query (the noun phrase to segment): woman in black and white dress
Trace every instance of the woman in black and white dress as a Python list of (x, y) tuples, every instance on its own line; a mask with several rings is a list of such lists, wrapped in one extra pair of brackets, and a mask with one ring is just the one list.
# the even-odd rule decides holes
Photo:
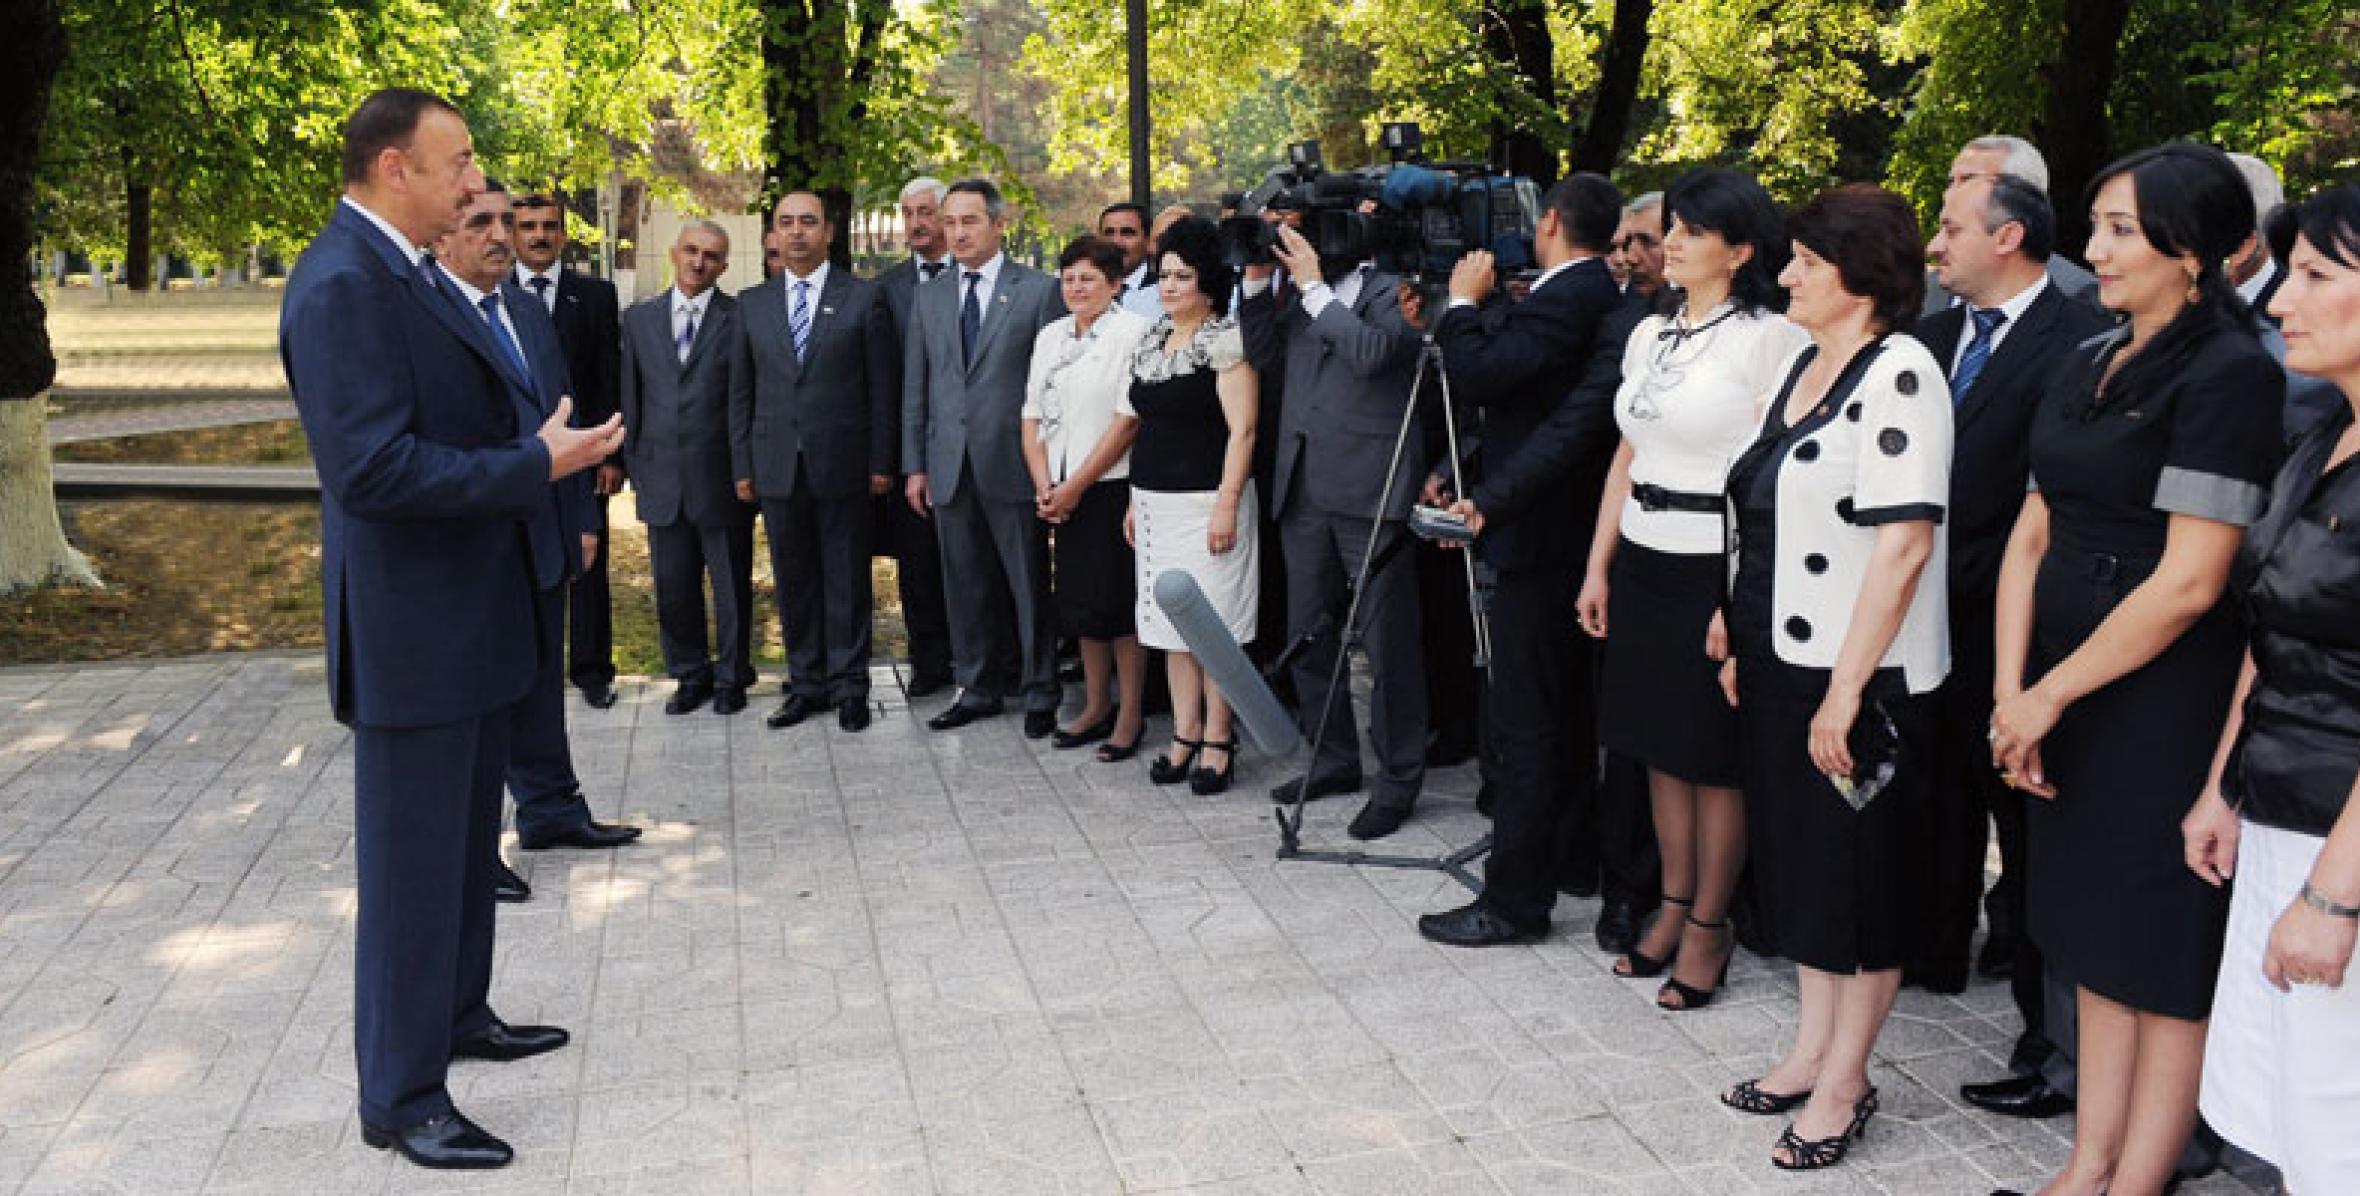
[(1681, 310), (1641, 321), (1626, 344), (1615, 415), (1623, 436), (1602, 499), (1577, 612), (1588, 635), (1606, 638), (1599, 731), (1604, 747), (1647, 768), (1653, 820), (1662, 862), (1663, 908), (1634, 948), (1614, 965), (1617, 976), (1648, 979), (1672, 971), (1656, 998), (1668, 1010), (1709, 1004), (1734, 945), (1726, 920), (1745, 855), (1745, 813), (1740, 789), (1737, 718), (1720, 696), (1717, 678), (1726, 572), (1722, 492), (1729, 463), (1752, 437), (1761, 401), (1777, 385), (1778, 369), (1805, 336), (1776, 312), (1784, 300), (1775, 280), (1789, 253), (1778, 208), (1755, 181), (1735, 172), (1706, 168), (1685, 176), (1665, 195), (1665, 280), (1682, 294)]
[(1232, 781), (1237, 744), (1230, 708), (1153, 600), (1154, 578), (1167, 568), (1187, 571), (1240, 644), (1255, 638), (1258, 597), (1257, 515), (1250, 475), (1257, 417), (1257, 378), (1244, 356), (1241, 332), (1226, 310), (1233, 280), (1216, 230), (1207, 220), (1180, 220), (1159, 236), (1159, 291), (1166, 313), (1147, 336), (1135, 358), (1132, 386), (1122, 411), (1140, 420), (1132, 458), (1130, 527), (1138, 558), (1138, 627), (1142, 644), (1164, 651), (1174, 719), (1173, 746), (1150, 766), (1150, 776), (1161, 785), (1186, 779), (1197, 794), (1222, 793)]

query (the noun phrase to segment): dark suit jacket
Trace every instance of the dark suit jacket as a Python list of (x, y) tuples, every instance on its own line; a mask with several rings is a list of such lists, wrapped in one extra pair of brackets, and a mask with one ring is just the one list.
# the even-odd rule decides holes
[(880, 287), (832, 266), (819, 294), (813, 298), (807, 356), (797, 362), (789, 326), (789, 279), (782, 274), (739, 294), (744, 370), (753, 383), (732, 393), (731, 436), (735, 477), (752, 480), (760, 497), (787, 497), (801, 475), (815, 498), (852, 498), (867, 495), (869, 476), (895, 474), (899, 449), (898, 337)]
[(999, 502), (1030, 502), (1034, 492), (1030, 472), (1022, 456), (1020, 418), (1034, 342), (1040, 329), (1066, 313), (1056, 280), (1009, 259), (1003, 262), (982, 318), (973, 359), (964, 363), (959, 322), (963, 283), (956, 265), (915, 290), (903, 355), (901, 455), (905, 471), (927, 474), (934, 502), (946, 504), (960, 495), (962, 461), (968, 465), (980, 497)]
[[(612, 282), (579, 273), (569, 266), (559, 271), (554, 309), (547, 312), (562, 346), (567, 372), (571, 380), (576, 426), (597, 426), (619, 410), (620, 335), (617, 290)], [(532, 296), (531, 288), (516, 284), (527, 295)], [(610, 463), (621, 464), (620, 452)]]
[[(537, 390), (537, 412), (542, 420), (555, 412), (559, 397), (576, 393), (559, 329), (537, 298), (511, 279), (502, 286), (504, 304), (515, 326)], [(591, 471), (583, 470), (554, 484), (546, 518), (564, 563), (562, 575), (553, 582), (536, 574), (544, 589), (581, 576), (580, 536), (598, 530), (593, 503)], [(576, 427), (595, 426), (607, 417), (587, 420), (578, 401), (570, 424)], [(535, 525), (545, 517), (536, 513)]]
[[(1286, 399), (1278, 419), (1271, 510), (1282, 515), (1299, 501), (1323, 513), (1367, 518), (1374, 515), (1386, 481), (1386, 468), (1411, 390), (1420, 350), (1419, 337), (1399, 312), (1396, 275), (1370, 271), (1354, 303), (1331, 302), (1314, 321), (1293, 293), (1281, 304), (1275, 286), (1242, 299), (1238, 316), (1247, 357), (1260, 374), (1282, 376)], [(1429, 458), (1421, 431), (1413, 424), (1385, 517), (1404, 518), (1418, 488), (1415, 474)]]
[(531, 568), (520, 524), (549, 499), (549, 453), (503, 395), (512, 373), (475, 318), (442, 293), (365, 217), (341, 204), (290, 274), (282, 305), (279, 350), (320, 478), (325, 631), (333, 710), (340, 722), (377, 727), (423, 727), (476, 718), (523, 698), (537, 666)]
[[(2057, 367), (2074, 347), (2109, 328), (2112, 321), (2092, 303), (2068, 296), (2052, 283), (2039, 294), (2015, 327), (2007, 331), (1972, 388), (1955, 406), (1951, 499), (1946, 519), (1949, 529), (1949, 580), (1954, 593), (1988, 595), (1995, 588), (2000, 562), (2022, 504), (2029, 471), (2029, 430), (2036, 409)], [(1952, 368), (1967, 319), (1963, 303), (1921, 320), (1915, 334), (1947, 372)]]
[(1586, 557), (1587, 543), (1567, 530), (1594, 523), (1605, 471), (1616, 443), (1610, 395), (1584, 397), (1580, 389), (1603, 323), (1624, 304), (1603, 259), (1591, 258), (1569, 266), (1520, 302), (1504, 305), (1490, 320), (1475, 306), (1452, 306), (1435, 326), (1455, 398), (1483, 409), (1485, 462), (1511, 473), (1534, 466), (1514, 464), (1563, 405), (1579, 396), (1586, 400), (1579, 436), (1564, 439), (1566, 458), (1537, 476), (1523, 504), (1497, 514), (1482, 505), (1480, 484), (1474, 492), (1487, 523), (1479, 547), (1494, 566), (1505, 571), (1567, 565)]
[(670, 304), (677, 289), (669, 287), (624, 313), (619, 394), (626, 432), (623, 452), (637, 497), (637, 514), (643, 522), (657, 527), (684, 521), (702, 527), (720, 527), (751, 518), (752, 508), (736, 498), (729, 429), (732, 387), (751, 385), (743, 367), (742, 329), (735, 299), (714, 290), (685, 364), (674, 350)]

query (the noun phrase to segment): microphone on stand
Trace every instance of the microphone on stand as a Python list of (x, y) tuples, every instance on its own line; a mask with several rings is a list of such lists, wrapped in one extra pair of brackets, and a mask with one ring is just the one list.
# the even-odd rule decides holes
[(1213, 680), (1260, 751), (1274, 758), (1289, 756), (1301, 746), (1302, 738), (1296, 723), (1256, 670), (1192, 576), (1184, 570), (1170, 569), (1159, 572), (1152, 588), (1153, 597), (1207, 675)]

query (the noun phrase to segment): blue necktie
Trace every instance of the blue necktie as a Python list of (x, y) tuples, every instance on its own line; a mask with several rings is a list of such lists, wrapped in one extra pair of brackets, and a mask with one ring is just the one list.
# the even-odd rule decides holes
[(529, 379), (531, 375), (519, 348), (500, 317), (501, 301), (497, 293), (483, 295), (478, 305), (489, 325), (495, 342), (522, 376)]
[(798, 280), (794, 285), (794, 301), (790, 311), (790, 331), (796, 358), (799, 364), (806, 360), (811, 324), (808, 302), (809, 282)]
[(961, 310), (960, 327), (963, 355), (963, 365), (971, 365), (976, 346), (981, 317), (977, 293), (982, 276), (978, 271), (965, 271), (966, 290)]
[(1970, 308), (1968, 314), (1974, 326), (1974, 332), (1953, 372), (1951, 389), (1954, 402), (1962, 399), (1987, 365), (1992, 352), (1995, 332), (2007, 319), (2006, 313), (1998, 308)]

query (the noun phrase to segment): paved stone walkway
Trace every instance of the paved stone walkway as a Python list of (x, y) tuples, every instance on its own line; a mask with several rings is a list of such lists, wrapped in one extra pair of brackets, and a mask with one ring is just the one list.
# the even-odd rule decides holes
[[(758, 715), (664, 717), (664, 684), (629, 683), (612, 711), (573, 710), (576, 755), (598, 813), (648, 827), (644, 844), (618, 853), (510, 853), (536, 898), (502, 910), (494, 998), (503, 1017), (571, 1026), (575, 1045), (537, 1061), (454, 1070), (460, 1105), (520, 1148), (514, 1168), (481, 1176), (428, 1174), (361, 1146), (352, 1114), (350, 742), (326, 714), (316, 656), (216, 657), (148, 666), (0, 669), (0, 1188), (28, 1192), (1007, 1193), (1345, 1194), (1859, 1192), (1978, 1195), (2060, 1164), (2070, 1125), (2010, 1123), (1954, 1104), (1957, 1083), (1994, 1074), (2013, 1030), (2004, 989), (1983, 983), (1958, 1000), (1906, 993), (1875, 1068), (1886, 1108), (1851, 1164), (1815, 1177), (1784, 1177), (1765, 1161), (1779, 1122), (1726, 1112), (1712, 1094), (1765, 1066), (1795, 1012), (1790, 972), (1742, 955), (1716, 1007), (1676, 1017), (1652, 1008), (1653, 984), (1616, 981), (1588, 939), (1589, 902), (1562, 907), (1560, 932), (1537, 947), (1454, 953), (1420, 941), (1411, 919), (1464, 896), (1435, 875), (1276, 862), (1264, 789), (1281, 767), (1248, 754), (1241, 792), (1210, 800), (1149, 786), (1138, 763), (1104, 766), (1024, 740), (1010, 717), (940, 736), (925, 732), (884, 677), (885, 716), (857, 737), (821, 722), (768, 733)], [(1480, 834), (1466, 768), (1442, 774), (1400, 849), (1433, 852)], [(1315, 805), (1307, 839), (1338, 843), (1349, 803)], [(2183, 1191), (2246, 1192), (2225, 1175)]]

